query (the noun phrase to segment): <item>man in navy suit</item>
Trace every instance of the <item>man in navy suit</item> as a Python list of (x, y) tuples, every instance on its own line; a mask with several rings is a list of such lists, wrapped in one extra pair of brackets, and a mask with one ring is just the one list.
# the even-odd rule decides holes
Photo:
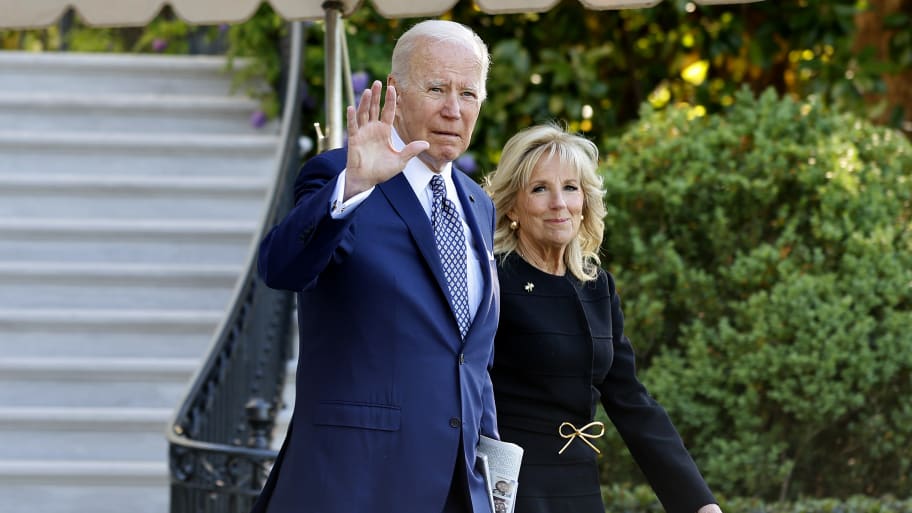
[(348, 107), (348, 146), (316, 156), (304, 165), (295, 185), (296, 207), (261, 241), (258, 270), (268, 287), (298, 291), (300, 338), (295, 407), (287, 437), (254, 511), (274, 513), (486, 513), (491, 509), (482, 477), (474, 465), (479, 435), (497, 436), (490, 372), (499, 305), (493, 253), (493, 204), (479, 186), (451, 164), (467, 148), (486, 92), (485, 84), (489, 62), (487, 47), (475, 33), (459, 23), (431, 20), (420, 23), (401, 36), (394, 51), (384, 104), (380, 106), (382, 84), (378, 81), (362, 94), (359, 107)]

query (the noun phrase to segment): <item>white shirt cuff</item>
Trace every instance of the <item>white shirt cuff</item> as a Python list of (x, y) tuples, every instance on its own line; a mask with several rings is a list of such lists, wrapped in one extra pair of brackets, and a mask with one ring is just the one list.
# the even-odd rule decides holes
[(373, 187), (354, 196), (343, 202), (345, 185), (346, 170), (343, 170), (338, 176), (334, 191), (330, 205), (330, 211), (332, 219), (341, 219), (346, 217), (371, 194), (375, 187)]

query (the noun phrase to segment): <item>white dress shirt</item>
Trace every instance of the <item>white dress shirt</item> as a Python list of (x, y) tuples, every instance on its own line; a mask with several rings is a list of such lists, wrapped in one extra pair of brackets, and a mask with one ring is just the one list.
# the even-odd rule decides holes
[[(483, 282), (481, 262), (475, 248), (473, 235), (466, 221), (466, 216), (453, 182), (452, 173), (452, 163), (447, 163), (441, 172), (446, 188), (446, 196), (455, 206), (459, 213), (466, 242), (468, 293), (470, 320), (474, 318), (475, 313), (480, 305)], [(430, 185), (430, 181), (434, 174), (418, 157), (409, 160), (402, 172), (405, 176), (430, 221), (433, 195)], [(374, 191), (374, 187), (362, 192), (343, 202), (346, 170), (342, 170), (338, 178), (330, 207), (332, 218), (337, 219), (346, 217)], [(393, 129), (392, 134), (393, 147), (401, 151), (405, 144)]]

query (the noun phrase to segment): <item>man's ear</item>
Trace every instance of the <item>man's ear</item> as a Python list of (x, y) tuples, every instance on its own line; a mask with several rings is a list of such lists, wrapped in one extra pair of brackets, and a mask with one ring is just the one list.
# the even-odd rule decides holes
[[(399, 86), (394, 77), (390, 74), (387, 78), (387, 90), (391, 86), (395, 87), (397, 95), (397, 98), (401, 98), (401, 92)], [(399, 109), (398, 107), (399, 101), (397, 101), (396, 116), (398, 117), (399, 113)]]

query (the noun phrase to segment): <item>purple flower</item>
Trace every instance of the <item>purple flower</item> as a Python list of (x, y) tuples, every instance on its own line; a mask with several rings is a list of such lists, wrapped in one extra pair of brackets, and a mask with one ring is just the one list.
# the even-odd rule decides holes
[(353, 89), (355, 96), (360, 96), (361, 93), (370, 86), (370, 77), (367, 72), (362, 70), (352, 74), (352, 83)]
[(300, 86), (301, 96), (301, 100), (302, 108), (307, 109), (313, 109), (316, 107), (317, 103), (316, 99), (310, 95), (308, 83), (305, 81), (301, 81)]
[(230, 25), (226, 23), (223, 23), (218, 26), (218, 30), (220, 33), (224, 33), (228, 31), (230, 27)]
[(250, 123), (253, 127), (258, 129), (263, 127), (266, 123), (267, 119), (266, 113), (261, 110), (255, 110), (250, 117)]
[(478, 165), (473, 155), (466, 153), (456, 159), (454, 163), (455, 167), (460, 169), (467, 174), (471, 175), (476, 173), (478, 170)]
[(156, 52), (162, 52), (166, 49), (168, 45), (168, 40), (161, 38), (155, 38), (151, 44), (152, 49)]
[(352, 85), (355, 102), (355, 108), (359, 105), (362, 94), (364, 90), (370, 87), (370, 78), (366, 71), (358, 71), (352, 75)]

